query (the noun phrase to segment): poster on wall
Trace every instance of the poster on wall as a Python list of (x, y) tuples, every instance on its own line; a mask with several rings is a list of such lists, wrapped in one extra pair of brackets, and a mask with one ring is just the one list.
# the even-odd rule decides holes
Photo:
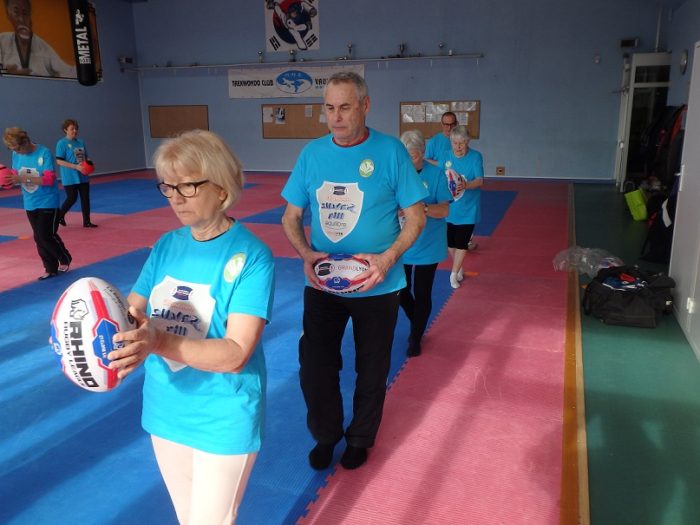
[[(101, 75), (101, 68), (94, 6), (88, 2), (71, 2), (81, 7), (82, 21), (70, 16), (69, 2), (53, 0), (4, 0), (0, 13), (0, 70), (3, 75), (20, 75), (39, 78), (77, 79), (87, 85), (94, 84)], [(90, 56), (89, 69), (85, 67), (85, 57)], [(80, 67), (76, 69), (76, 56), (81, 59)], [(89, 83), (84, 82), (88, 76), (92, 77)]]
[(265, 22), (266, 48), (268, 52), (285, 52), (303, 50), (316, 50), (320, 49), (319, 32), (319, 0), (264, 0), (265, 12)]
[(330, 76), (340, 71), (350, 71), (364, 77), (364, 65), (359, 64), (339, 67), (331, 66), (325, 67), (321, 66), (303, 67), (299, 65), (283, 68), (278, 67), (230, 69), (228, 76), (230, 98), (267, 98), (290, 97), (323, 97), (323, 90)]

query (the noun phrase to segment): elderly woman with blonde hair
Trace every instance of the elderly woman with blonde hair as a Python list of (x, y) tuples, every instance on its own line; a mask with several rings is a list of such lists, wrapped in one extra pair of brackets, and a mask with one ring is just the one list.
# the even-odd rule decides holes
[(151, 435), (156, 458), (180, 523), (230, 524), (234, 521), (263, 436), (266, 371), (261, 339), (264, 326), (270, 321), (274, 286), (274, 268), (271, 250), (226, 211), (240, 198), (244, 181), (240, 163), (220, 137), (208, 131), (190, 131), (163, 143), (155, 152), (154, 163), (159, 181), (156, 185), (183, 226), (162, 236), (153, 248), (129, 296), (130, 312), (137, 321), (138, 329), (115, 335), (115, 341), (126, 345), (108, 356), (123, 378), (145, 361), (142, 426)]
[(45, 271), (38, 279), (43, 280), (57, 276), (59, 272), (67, 272), (72, 258), (58, 233), (58, 215), (59, 197), (58, 186), (52, 153), (46, 147), (32, 142), (27, 132), (19, 127), (11, 127), (4, 130), (3, 142), (12, 152), (12, 170), (0, 166), (0, 172), (4, 173), (2, 183), (7, 186), (20, 185), (23, 198), (23, 205), (32, 229), (38, 253), (42, 261)]

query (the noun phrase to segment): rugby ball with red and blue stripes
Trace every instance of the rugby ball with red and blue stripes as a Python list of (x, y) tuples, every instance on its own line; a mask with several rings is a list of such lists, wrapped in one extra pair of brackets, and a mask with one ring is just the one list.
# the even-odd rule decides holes
[(357, 292), (361, 289), (367, 279), (357, 277), (369, 269), (369, 261), (347, 254), (331, 254), (323, 258), (316, 260), (313, 265), (314, 272), (318, 280), (318, 285), (325, 291), (341, 294)]
[(102, 279), (95, 277), (85, 277), (76, 281), (65, 290), (57, 302), (51, 318), (51, 341), (52, 349), (59, 359), (62, 370), (71, 382), (86, 390), (94, 392), (105, 392), (116, 388), (120, 382), (116, 370), (109, 368), (110, 361), (106, 357), (112, 350), (121, 347), (114, 344), (111, 339), (116, 333), (137, 328), (134, 320), (128, 312), (128, 303), (118, 288)]

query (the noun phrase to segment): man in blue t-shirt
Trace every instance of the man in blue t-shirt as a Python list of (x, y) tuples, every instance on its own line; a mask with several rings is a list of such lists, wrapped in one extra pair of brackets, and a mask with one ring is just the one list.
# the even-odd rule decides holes
[(424, 158), (433, 165), (437, 165), (438, 159), (443, 155), (451, 151), (450, 132), (458, 123), (455, 113), (449, 111), (444, 113), (441, 118), (442, 131), (427, 141)]
[[(324, 95), (324, 107), (330, 134), (310, 142), (302, 152), (281, 194), (288, 203), (282, 221), (286, 236), (303, 260), (307, 285), (304, 292), (303, 333), (299, 343), (300, 381), (308, 411), (307, 425), (317, 443), (308, 456), (313, 469), (322, 470), (330, 465), (336, 443), (345, 437), (347, 445), (340, 464), (347, 469), (357, 468), (366, 462), (368, 448), (373, 446), (381, 419), (393, 339), (399, 304), (399, 291), (407, 285), (400, 258), (418, 237), (426, 221), (422, 200), (428, 195), (403, 145), (396, 139), (368, 128), (365, 123), (370, 104), (365, 80), (355, 73), (341, 72), (329, 78)], [(369, 261), (369, 269), (357, 278), (367, 278), (362, 288), (354, 293), (339, 295), (321, 290), (313, 270), (313, 262), (331, 253), (355, 255)], [(353, 321), (357, 376), (351, 424), (343, 431), (343, 404), (339, 382), (339, 372), (342, 367), (341, 342), (349, 318)], [(307, 207), (311, 214), (310, 242), (306, 236), (303, 225), (303, 213)], [(406, 221), (401, 230), (396, 212), (403, 208)]]

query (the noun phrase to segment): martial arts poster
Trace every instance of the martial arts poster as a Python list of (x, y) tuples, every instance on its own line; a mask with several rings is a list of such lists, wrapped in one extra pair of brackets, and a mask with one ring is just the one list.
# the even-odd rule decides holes
[(271, 52), (284, 52), (306, 50), (316, 50), (320, 49), (319, 32), (319, 0), (264, 0), (265, 17), (266, 51)]
[(6, 0), (0, 13), (0, 61), (4, 74), (60, 78), (76, 78), (75, 60), (67, 2), (52, 0)]
[[(0, 69), (3, 75), (21, 75), (36, 78), (51, 78), (76, 79), (76, 45), (83, 48), (86, 44), (79, 42), (74, 45), (71, 18), (69, 12), (69, 2), (65, 0), (4, 0), (3, 5), (0, 9)], [(98, 77), (102, 77), (94, 6), (86, 2), (89, 7), (86, 21), (90, 28), (92, 63)]]
[(364, 64), (338, 66), (303, 66), (295, 64), (288, 67), (253, 67), (229, 69), (228, 77), (230, 98), (268, 98), (291, 97), (315, 97), (322, 98), (324, 88), (331, 75), (343, 71), (350, 71), (364, 77)]

